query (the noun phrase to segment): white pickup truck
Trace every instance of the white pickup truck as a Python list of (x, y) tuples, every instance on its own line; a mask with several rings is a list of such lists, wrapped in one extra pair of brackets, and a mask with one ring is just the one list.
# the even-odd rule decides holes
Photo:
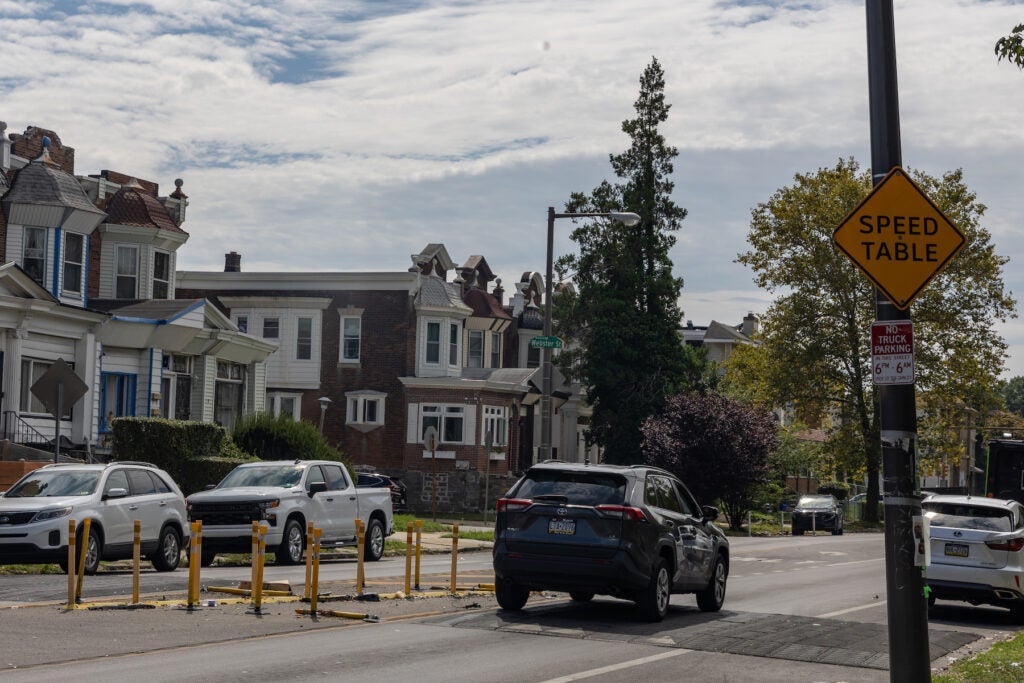
[(364, 558), (368, 561), (377, 561), (383, 554), (385, 537), (393, 533), (393, 518), (390, 491), (386, 488), (357, 488), (344, 467), (337, 461), (263, 461), (243, 464), (234, 469), (216, 487), (188, 496), (186, 505), (189, 521), (202, 521), (202, 566), (209, 566), (218, 552), (251, 552), (251, 522), (266, 522), (268, 526), (266, 541), (267, 549), (274, 552), (278, 564), (295, 564), (302, 561), (306, 540), (307, 521), (322, 530), (321, 547), (355, 546), (357, 541), (355, 519), (361, 519), (366, 524)]

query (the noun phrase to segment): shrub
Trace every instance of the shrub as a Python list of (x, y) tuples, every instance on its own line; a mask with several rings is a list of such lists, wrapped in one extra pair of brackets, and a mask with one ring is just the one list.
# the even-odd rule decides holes
[(219, 425), (208, 423), (151, 418), (126, 417), (115, 419), (112, 423), (113, 446), (111, 456), (112, 460), (138, 460), (152, 463), (170, 472), (178, 468), (186, 461), (219, 455), (226, 438), (226, 431)]
[(834, 481), (828, 481), (818, 485), (818, 493), (824, 495), (832, 494), (838, 501), (844, 501), (849, 498), (850, 486), (844, 482)]
[(243, 454), (242, 456), (215, 456), (196, 460), (188, 463), (188, 467), (179, 473), (175, 480), (186, 496), (205, 489), (209, 485), (218, 483), (231, 471), (240, 464), (257, 460), (257, 458)]
[(313, 424), (295, 420), (285, 415), (276, 417), (263, 413), (243, 417), (235, 425), (232, 435), (233, 442), (243, 450), (250, 453), (263, 460), (315, 459), (344, 462), (345, 458), (340, 451), (331, 447)]

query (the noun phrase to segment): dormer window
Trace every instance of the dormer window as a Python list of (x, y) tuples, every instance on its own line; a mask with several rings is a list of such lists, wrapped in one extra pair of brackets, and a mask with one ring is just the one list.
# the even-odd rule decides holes
[(138, 247), (130, 245), (118, 245), (116, 252), (115, 299), (136, 299), (138, 295)]
[(66, 232), (64, 240), (63, 265), (63, 280), (62, 287), (63, 291), (81, 296), (84, 267), (84, 236), (76, 233)]
[(45, 276), (46, 228), (32, 227), (24, 227), (24, 238), (22, 267), (31, 278), (42, 286)]

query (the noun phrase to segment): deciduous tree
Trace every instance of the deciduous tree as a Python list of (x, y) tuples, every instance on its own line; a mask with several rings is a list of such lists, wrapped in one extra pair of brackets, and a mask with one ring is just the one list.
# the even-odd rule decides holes
[(1001, 61), (1005, 58), (1010, 62), (1017, 65), (1019, 69), (1024, 69), (1024, 24), (1020, 24), (1014, 27), (1010, 35), (1000, 38), (995, 45), (995, 53), (997, 56), (997, 61)]

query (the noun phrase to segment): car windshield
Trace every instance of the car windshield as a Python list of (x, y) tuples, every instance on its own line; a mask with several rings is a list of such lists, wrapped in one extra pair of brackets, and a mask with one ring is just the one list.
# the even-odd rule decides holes
[(924, 502), (923, 508), (931, 526), (1002, 532), (1012, 531), (1012, 519), (1010, 510), (978, 505), (943, 503), (932, 503)]
[(811, 510), (818, 509), (829, 509), (834, 506), (833, 499), (829, 497), (813, 496), (806, 496), (801, 498), (798, 504), (798, 508)]
[(290, 488), (298, 485), (304, 468), (300, 466), (258, 466), (254, 467), (239, 467), (228, 474), (216, 488), (259, 486)]
[(4, 494), (4, 498), (37, 497), (87, 496), (95, 492), (100, 476), (99, 471), (75, 471), (39, 470), (26, 476), (8, 491)]
[(538, 500), (549, 496), (552, 501), (570, 504), (597, 505), (605, 504), (620, 505), (624, 502), (626, 481), (623, 477), (611, 474), (595, 472), (530, 471), (514, 497)]

